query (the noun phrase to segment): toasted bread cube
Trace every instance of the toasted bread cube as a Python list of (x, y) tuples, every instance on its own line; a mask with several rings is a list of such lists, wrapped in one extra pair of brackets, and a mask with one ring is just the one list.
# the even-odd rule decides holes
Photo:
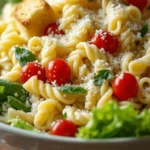
[(25, 26), (29, 32), (29, 33), (31, 36), (36, 35), (42, 35), (46, 26), (54, 21), (54, 16), (53, 12), (51, 8), (45, 1), (46, 0), (24, 0), (24, 1), (17, 5), (15, 10), (14, 13), (15, 18)]

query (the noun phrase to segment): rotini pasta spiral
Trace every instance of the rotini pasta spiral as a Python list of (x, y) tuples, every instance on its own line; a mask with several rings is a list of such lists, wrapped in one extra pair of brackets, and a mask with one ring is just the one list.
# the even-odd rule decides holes
[(132, 47), (132, 43), (133, 37), (134, 37), (132, 31), (131, 33), (131, 29), (123, 29), (122, 34), (121, 32), (119, 40), (120, 42), (120, 50), (123, 51), (130, 51)]
[(113, 5), (113, 1), (107, 0), (101, 0), (101, 6), (105, 13), (109, 13), (109, 9), (111, 5), (112, 3)]
[(11, 81), (17, 81), (20, 77), (20, 75), (22, 67), (18, 64), (16, 64), (12, 69), (11, 71), (7, 73), (0, 77), (0, 79)]
[(66, 95), (60, 92), (57, 87), (53, 87), (49, 84), (48, 83), (44, 83), (36, 78), (38, 77), (36, 76), (34, 76), (30, 78), (23, 86), (26, 90), (33, 94), (40, 95), (45, 98), (50, 98), (54, 100), (59, 101), (65, 104), (71, 104), (75, 102), (78, 96), (79, 95)]
[(76, 48), (77, 48), (76, 50), (71, 53), (70, 54), (67, 60), (68, 63), (72, 71), (72, 76), (76, 77), (76, 78), (80, 79), (88, 73), (88, 71), (87, 66), (84, 65), (83, 60), (85, 58), (86, 58), (92, 62), (93, 62), (100, 58), (104, 58), (106, 59), (105, 55), (100, 53), (98, 48), (95, 46), (85, 42), (82, 42), (78, 44)]
[(55, 43), (51, 41), (47, 41), (50, 43), (46, 43), (43, 48), (41, 54), (41, 63), (45, 68), (49, 62), (50, 61), (55, 58), (56, 58), (56, 47), (57, 47), (56, 43)]
[(28, 45), (29, 51), (30, 51), (37, 57), (40, 62), (41, 60), (41, 64), (45, 67), (47, 66), (48, 62), (57, 57), (62, 57), (69, 54), (72, 50), (68, 48), (67, 48), (54, 39), (52, 39), (45, 37), (34, 37), (29, 40)]
[(7, 34), (1, 38), (0, 45), (0, 52), (3, 52), (1, 51), (6, 52), (8, 53), (9, 49), (14, 46), (17, 45), (22, 45), (26, 43), (26, 41), (19, 36), (16, 32), (12, 32), (8, 34)]
[(82, 18), (85, 14), (84, 10), (83, 9), (80, 5), (71, 5), (67, 4), (69, 5), (65, 5), (63, 9), (63, 15), (61, 20), (60, 21), (60, 29), (64, 30), (65, 31), (71, 28), (72, 25), (77, 22), (77, 20)]
[(88, 110), (92, 110), (92, 108), (96, 106), (97, 102), (99, 99), (99, 95), (100, 95), (99, 91), (99, 87), (97, 87), (93, 85), (93, 81), (91, 80), (90, 79), (89, 84), (91, 86), (89, 86), (87, 94), (85, 98), (85, 108)]
[(146, 77), (142, 78), (139, 82), (139, 89), (138, 100), (143, 104), (150, 104), (150, 87), (149, 89), (150, 85), (150, 78), (149, 77)]
[(103, 83), (100, 88), (100, 99), (98, 100), (97, 107), (99, 107), (108, 102), (109, 101), (114, 100), (113, 96), (113, 92), (111, 87), (109, 85), (108, 81), (107, 81), (103, 82)]
[(112, 32), (114, 35), (119, 35), (121, 32), (122, 27), (124, 23), (127, 19), (127, 17), (126, 12), (122, 9), (119, 10), (118, 8), (118, 10), (113, 8), (113, 5), (111, 5), (111, 7), (107, 10), (109, 11), (108, 20), (109, 20), (108, 27), (108, 31)]
[(12, 64), (9, 58), (5, 52), (2, 52), (0, 56), (0, 68), (4, 71), (10, 71), (12, 67)]
[(94, 1), (96, 2), (91, 1), (90, 3), (86, 0), (68, 0), (70, 1), (66, 0), (56, 0), (50, 1), (52, 0), (46, 0), (50, 6), (51, 6), (55, 13), (57, 17), (61, 17), (60, 16), (62, 12), (63, 7), (67, 4), (71, 4), (71, 5), (75, 4), (79, 4), (83, 7), (86, 7), (92, 9), (97, 9), (99, 6), (100, 5), (98, 0)]
[(137, 76), (139, 76), (146, 71), (146, 70), (150, 63), (150, 54), (148, 54), (146, 55), (141, 58), (131, 61), (129, 65), (129, 72)]
[(51, 124), (53, 120), (55, 113), (57, 110), (60, 114), (61, 113), (63, 109), (62, 105), (58, 102), (50, 99), (48, 99), (44, 101), (39, 104), (36, 115), (35, 114), (34, 123), (35, 127), (41, 130), (46, 130), (51, 128)]
[(94, 33), (95, 28), (94, 30), (93, 26), (92, 21), (90, 20), (88, 16), (83, 17), (82, 20), (81, 18), (79, 22), (73, 26), (72, 25), (72, 29), (68, 32), (68, 39), (69, 43), (68, 41), (65, 45), (66, 46), (69, 48), (75, 48), (76, 45), (81, 42), (88, 41), (91, 36), (92, 38), (92, 36)]
[(35, 37), (37, 36), (30, 38), (28, 42), (28, 47), (29, 51), (31, 51), (34, 55), (38, 57), (38, 56), (41, 51), (43, 47), (43, 44), (41, 40), (41, 37)]
[(11, 108), (8, 109), (7, 118), (9, 120), (14, 119), (18, 117), (19, 118), (22, 120), (25, 120), (23, 121), (30, 123), (28, 124), (33, 124), (34, 122), (34, 114), (32, 113), (26, 113), (20, 110), (16, 110)]
[(63, 111), (63, 114), (67, 113), (66, 114), (67, 118), (66, 119), (70, 120), (76, 124), (81, 126), (82, 125), (88, 124), (87, 123), (91, 116), (91, 113), (85, 110), (81, 110), (74, 107), (68, 106), (66, 106)]
[(134, 53), (129, 52), (125, 52), (127, 53), (124, 53), (122, 58), (121, 61), (121, 68), (122, 72), (130, 71), (129, 70), (129, 64), (131, 61), (134, 55), (132, 54)]
[(119, 102), (119, 104), (122, 108), (123, 107), (129, 104), (133, 106), (133, 108), (138, 109), (136, 110), (140, 110), (142, 108), (142, 104), (135, 101), (136, 102), (129, 100), (131, 101), (125, 101)]
[(0, 34), (2, 34), (6, 28), (7, 27), (7, 23), (3, 20), (4, 21), (0, 20)]
[(136, 22), (140, 22), (142, 18), (142, 15), (140, 11), (137, 7), (133, 6), (128, 6), (126, 9), (126, 10), (128, 14), (129, 19), (132, 21)]

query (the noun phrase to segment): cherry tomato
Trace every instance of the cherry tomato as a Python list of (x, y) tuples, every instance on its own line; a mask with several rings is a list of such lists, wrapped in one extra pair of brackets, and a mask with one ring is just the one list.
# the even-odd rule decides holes
[(142, 11), (143, 11), (143, 9), (147, 6), (148, 2), (148, 0), (127, 0), (125, 1), (129, 4), (131, 4), (137, 7), (138, 8)]
[(24, 83), (31, 77), (37, 75), (37, 77), (40, 81), (41, 80), (45, 82), (45, 70), (42, 66), (42, 65), (37, 62), (31, 62), (27, 64), (22, 68), (21, 75), (20, 79), (22, 83)]
[(46, 36), (50, 34), (55, 34), (59, 35), (59, 34), (63, 35), (65, 33), (63, 31), (58, 29), (59, 25), (58, 23), (52, 23), (50, 24), (46, 27), (44, 31), (44, 35), (46, 35)]
[(62, 85), (68, 82), (69, 82), (70, 78), (70, 75), (71, 73), (69, 65), (62, 59), (58, 58), (55, 59), (49, 62), (48, 66), (46, 68), (46, 77), (49, 83), (52, 84), (52, 82), (54, 82), (58, 85)]
[(77, 126), (72, 122), (68, 120), (60, 120), (56, 121), (56, 122), (52, 127), (51, 132), (50, 130), (50, 134), (59, 136), (63, 136), (74, 137), (77, 131)]
[(131, 75), (133, 74), (128, 73), (124, 73), (119, 75), (113, 80), (112, 86), (113, 92), (116, 97), (120, 100), (122, 101), (125, 100), (130, 100), (128, 99), (135, 98), (137, 96), (138, 92), (138, 84), (136, 79), (135, 76)]
[(100, 49), (104, 49), (105, 51), (110, 53), (111, 54), (115, 53), (116, 52), (117, 52), (119, 44), (119, 43), (115, 36), (111, 33), (101, 29), (102, 30), (100, 30), (97, 32), (95, 34), (92, 38), (90, 42), (90, 44), (94, 44), (95, 45)]

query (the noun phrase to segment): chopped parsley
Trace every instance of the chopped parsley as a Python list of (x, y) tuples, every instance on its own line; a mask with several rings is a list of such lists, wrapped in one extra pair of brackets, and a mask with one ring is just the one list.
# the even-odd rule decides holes
[(142, 37), (144, 37), (148, 31), (148, 24), (145, 24), (141, 30), (140, 31)]
[(105, 80), (109, 80), (114, 78), (114, 76), (109, 70), (105, 69), (101, 70), (100, 70), (97, 75), (94, 76), (94, 84), (97, 86), (101, 85)]

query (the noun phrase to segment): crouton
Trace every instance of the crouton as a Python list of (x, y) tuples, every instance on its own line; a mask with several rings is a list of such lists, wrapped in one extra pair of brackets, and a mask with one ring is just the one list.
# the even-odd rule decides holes
[(23, 2), (22, 2), (16, 6), (14, 13), (15, 18), (22, 24), (26, 27), (29, 32), (29, 33), (31, 36), (38, 35), (42, 35), (45, 28), (48, 24), (53, 22), (55, 17), (54, 16), (53, 12), (51, 8), (45, 1), (46, 0), (23, 0)]

